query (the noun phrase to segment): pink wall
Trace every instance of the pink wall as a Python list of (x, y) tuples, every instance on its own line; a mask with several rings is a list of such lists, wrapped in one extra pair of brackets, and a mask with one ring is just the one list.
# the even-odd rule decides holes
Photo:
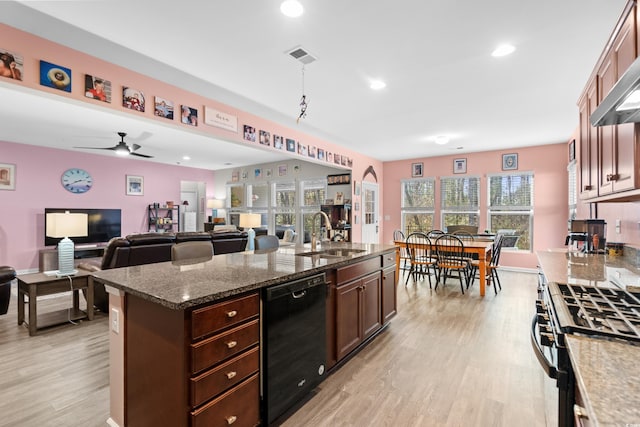
[[(28, 145), (0, 142), (1, 162), (16, 164), (16, 191), (0, 191), (0, 199), (3, 207), (0, 211), (0, 265), (9, 265), (18, 270), (38, 268), (38, 249), (44, 248), (44, 208), (122, 208), (122, 235), (147, 231), (147, 205), (154, 202), (180, 201), (180, 180), (205, 182), (208, 189), (213, 189), (213, 172), (207, 170), (160, 164), (140, 160), (88, 154), (72, 151), (43, 148)], [(63, 188), (60, 181), (63, 171), (72, 167), (85, 169), (92, 175), (94, 182), (92, 189), (83, 194), (72, 194)], [(126, 175), (136, 175), (144, 177), (144, 196), (127, 196), (125, 190)]]
[[(390, 242), (393, 237), (393, 230), (401, 228), (401, 180), (411, 178), (411, 163), (424, 162), (424, 177), (453, 176), (453, 158), (467, 158), (467, 175), (480, 176), (481, 181), (480, 216), (480, 230), (487, 228), (487, 174), (501, 173), (502, 154), (511, 153), (518, 153), (519, 171), (534, 171), (534, 221), (533, 252), (514, 252), (502, 251), (501, 265), (525, 268), (535, 268), (537, 264), (535, 251), (563, 246), (566, 233), (568, 213), (567, 193), (567, 144), (555, 144), (504, 151), (496, 151), (388, 162), (384, 163), (384, 182), (385, 192), (383, 200), (383, 216), (389, 216), (389, 220), (385, 222), (383, 241)], [(440, 228), (440, 217), (435, 217), (435, 227)], [(439, 201), (436, 197), (436, 214), (439, 210)], [(436, 193), (440, 190), (438, 179), (436, 181)]]

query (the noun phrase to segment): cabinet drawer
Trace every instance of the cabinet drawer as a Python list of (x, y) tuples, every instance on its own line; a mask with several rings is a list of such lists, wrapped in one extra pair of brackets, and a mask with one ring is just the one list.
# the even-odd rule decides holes
[(380, 269), (381, 261), (379, 257), (374, 258), (351, 265), (337, 269), (337, 280), (338, 286), (344, 283), (363, 276), (372, 272)]
[(259, 343), (259, 323), (257, 319), (250, 322), (195, 344), (191, 344), (192, 350), (192, 373), (198, 372), (239, 353)]
[(191, 406), (194, 407), (199, 405), (212, 398), (242, 381), (259, 370), (259, 349), (256, 347), (240, 355), (219, 366), (196, 377), (191, 379)]
[(213, 305), (208, 307), (194, 310), (192, 314), (192, 325), (191, 330), (192, 340), (196, 340), (220, 330), (234, 325), (259, 315), (259, 295), (255, 292), (254, 294)]
[(382, 267), (385, 268), (393, 266), (395, 266), (396, 259), (396, 255), (395, 252), (390, 252), (382, 255)]
[(260, 424), (259, 403), (259, 376), (256, 374), (251, 377), (239, 385), (196, 411), (191, 412), (191, 425), (194, 427), (227, 427), (231, 425), (235, 427), (251, 427)]

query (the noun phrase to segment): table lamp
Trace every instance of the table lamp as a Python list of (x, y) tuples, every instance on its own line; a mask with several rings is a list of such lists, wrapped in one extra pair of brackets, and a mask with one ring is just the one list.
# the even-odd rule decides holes
[(212, 210), (212, 218), (216, 218), (218, 214), (217, 210), (225, 207), (225, 200), (223, 199), (209, 199), (207, 202), (207, 208), (213, 209)]
[(254, 250), (255, 246), (254, 244), (255, 236), (256, 235), (253, 227), (261, 227), (261, 214), (241, 213), (239, 220), (239, 226), (243, 228), (248, 234), (248, 239), (247, 246), (246, 250)]
[(56, 271), (56, 276), (66, 276), (76, 274), (77, 272), (74, 267), (74, 242), (68, 237), (79, 237), (88, 235), (88, 215), (85, 213), (70, 213), (67, 211), (64, 213), (46, 213), (46, 235), (49, 237), (62, 238), (58, 244), (58, 271)]

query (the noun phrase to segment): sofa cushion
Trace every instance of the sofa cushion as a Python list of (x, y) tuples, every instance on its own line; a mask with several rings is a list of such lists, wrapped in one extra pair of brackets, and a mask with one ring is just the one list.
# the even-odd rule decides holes
[(171, 233), (141, 233), (139, 234), (135, 234), (127, 235), (126, 238), (130, 243), (131, 246), (136, 246), (153, 244), (170, 243), (175, 243), (175, 235)]
[(208, 232), (180, 232), (175, 234), (175, 243), (179, 243), (191, 241), (211, 241), (212, 235)]

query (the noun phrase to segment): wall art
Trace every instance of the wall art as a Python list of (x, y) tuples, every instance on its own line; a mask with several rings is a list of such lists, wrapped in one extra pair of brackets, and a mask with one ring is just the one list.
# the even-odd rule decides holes
[(165, 118), (173, 121), (174, 115), (174, 105), (173, 101), (172, 101), (156, 96), (154, 100), (154, 113), (156, 116)]
[(243, 132), (244, 132), (243, 136), (244, 140), (255, 142), (256, 140), (255, 132), (255, 128), (249, 125), (243, 125)]
[(260, 130), (259, 133), (259, 143), (262, 145), (271, 145), (271, 139), (270, 132), (264, 131), (265, 130)]
[(16, 164), (10, 164), (0, 163), (0, 190), (15, 190), (16, 176)]
[(0, 48), (0, 76), (13, 79), (22, 81), (24, 61), (22, 55)]
[(465, 174), (467, 171), (467, 159), (465, 158), (461, 158), (459, 159), (454, 159), (453, 162), (453, 170), (454, 174)]
[(286, 176), (288, 172), (288, 164), (278, 165), (278, 175), (282, 177), (282, 176)]
[(137, 111), (145, 112), (145, 100), (144, 93), (137, 89), (129, 87), (123, 86), (123, 107)]
[(144, 193), (144, 182), (142, 176), (126, 175), (126, 194), (129, 195), (142, 196)]
[(278, 149), (282, 149), (283, 147), (283, 140), (282, 136), (273, 134), (273, 144), (274, 148)]
[(286, 147), (287, 151), (291, 152), (295, 152), (296, 150), (296, 144), (295, 140), (286, 138)]
[(503, 154), (502, 159), (502, 170), (517, 170), (518, 168), (518, 154), (516, 153), (512, 153), (508, 154)]
[(414, 177), (422, 177), (423, 175), (423, 163), (421, 162), (419, 163), (412, 163), (411, 168), (411, 176)]
[(197, 109), (184, 105), (182, 105), (181, 110), (181, 123), (186, 124), (193, 126), (198, 126), (198, 113)]
[(85, 77), (85, 97), (97, 100), (104, 102), (111, 103), (112, 91), (112, 87), (111, 82), (105, 79), (86, 74)]
[(67, 92), (71, 92), (72, 74), (71, 69), (44, 61), (40, 60), (40, 83), (41, 85), (57, 89)]

